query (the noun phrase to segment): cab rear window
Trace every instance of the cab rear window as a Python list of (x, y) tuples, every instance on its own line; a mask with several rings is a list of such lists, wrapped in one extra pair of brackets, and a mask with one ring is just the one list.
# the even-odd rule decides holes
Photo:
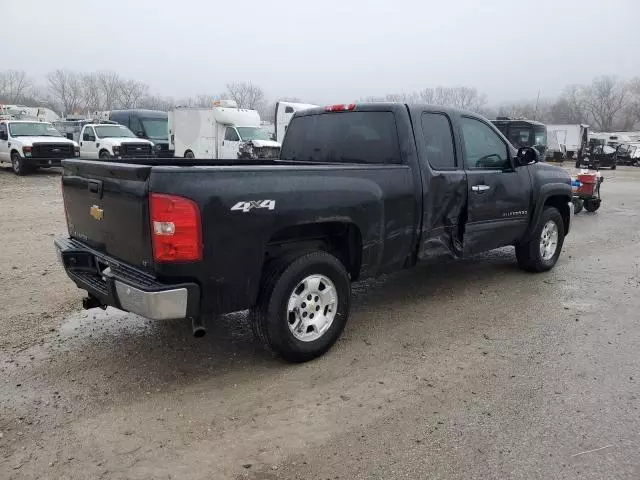
[(359, 112), (340, 112), (294, 117), (287, 130), (281, 152), (281, 159), (286, 160), (331, 163), (362, 163), (373, 164), (400, 163), (401, 159), (395, 118), (393, 112)]

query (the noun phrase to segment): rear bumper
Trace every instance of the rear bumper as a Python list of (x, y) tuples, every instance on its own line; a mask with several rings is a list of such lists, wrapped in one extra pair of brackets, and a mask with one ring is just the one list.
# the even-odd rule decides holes
[(81, 242), (68, 238), (54, 240), (58, 256), (68, 275), (78, 287), (85, 290), (101, 304), (105, 306), (110, 306), (156, 320), (162, 320), (186, 318), (195, 318), (199, 316), (200, 291), (198, 284), (189, 282), (172, 284), (161, 283), (147, 273), (94, 250)]

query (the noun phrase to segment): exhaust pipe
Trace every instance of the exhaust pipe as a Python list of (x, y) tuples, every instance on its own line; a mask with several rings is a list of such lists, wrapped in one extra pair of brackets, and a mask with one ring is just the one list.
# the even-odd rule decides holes
[(87, 297), (83, 298), (82, 303), (83, 309), (87, 310), (95, 308), (100, 308), (104, 310), (106, 309), (106, 305), (105, 305), (97, 298), (91, 295)]
[(203, 319), (200, 315), (199, 317), (193, 317), (192, 320), (192, 324), (193, 336), (197, 338), (201, 338), (205, 336), (206, 332), (205, 324)]

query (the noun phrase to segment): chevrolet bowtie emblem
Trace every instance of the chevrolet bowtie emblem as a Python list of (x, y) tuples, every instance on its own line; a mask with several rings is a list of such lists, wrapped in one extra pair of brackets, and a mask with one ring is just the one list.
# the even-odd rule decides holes
[(102, 209), (98, 206), (94, 205), (90, 207), (90, 215), (95, 219), (99, 221), (103, 219), (104, 214)]

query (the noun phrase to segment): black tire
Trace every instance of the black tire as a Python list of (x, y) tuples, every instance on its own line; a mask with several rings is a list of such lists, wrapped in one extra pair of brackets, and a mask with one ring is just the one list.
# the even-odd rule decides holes
[[(337, 340), (345, 327), (349, 315), (350, 303), (350, 280), (346, 269), (337, 258), (323, 251), (308, 251), (295, 255), (289, 255), (271, 262), (266, 267), (257, 304), (251, 312), (251, 324), (255, 336), (265, 347), (290, 362), (304, 362), (320, 356), (330, 349)], [(310, 275), (322, 275), (332, 282), (336, 290), (337, 304), (335, 315), (328, 329), (316, 339), (309, 341), (304, 341), (295, 337), (290, 328), (287, 307), (290, 297), (298, 286)]]
[(188, 159), (194, 159), (195, 157), (195, 156), (193, 152), (189, 150), (190, 151), (185, 152), (185, 153), (184, 157)]
[(26, 164), (23, 159), (18, 152), (14, 151), (11, 154), (11, 162), (13, 171), (16, 175), (21, 176), (27, 175), (30, 171), (30, 168)]
[(611, 166), (611, 170), (615, 170), (617, 167), (617, 165), (615, 164)]
[(602, 201), (599, 199), (593, 199), (595, 200), (588, 200), (584, 202), (584, 206), (585, 210), (592, 213), (598, 210)]
[(575, 164), (575, 168), (578, 169), (580, 168), (581, 162), (580, 160), (577, 160)]
[(101, 150), (99, 154), (99, 159), (102, 160), (111, 160), (112, 157), (108, 151), (104, 150)]
[[(543, 272), (552, 269), (555, 265), (562, 249), (564, 238), (564, 223), (561, 214), (555, 207), (547, 206), (544, 210), (531, 238), (528, 242), (516, 245), (516, 256), (518, 264), (522, 269), (533, 272)], [(548, 259), (543, 258), (540, 251), (542, 233), (545, 226), (550, 220), (556, 224), (558, 235), (556, 247), (554, 254)]]
[(577, 214), (582, 211), (582, 210), (584, 206), (584, 201), (581, 199), (576, 199), (578, 200), (573, 200), (574, 212), (574, 214)]

